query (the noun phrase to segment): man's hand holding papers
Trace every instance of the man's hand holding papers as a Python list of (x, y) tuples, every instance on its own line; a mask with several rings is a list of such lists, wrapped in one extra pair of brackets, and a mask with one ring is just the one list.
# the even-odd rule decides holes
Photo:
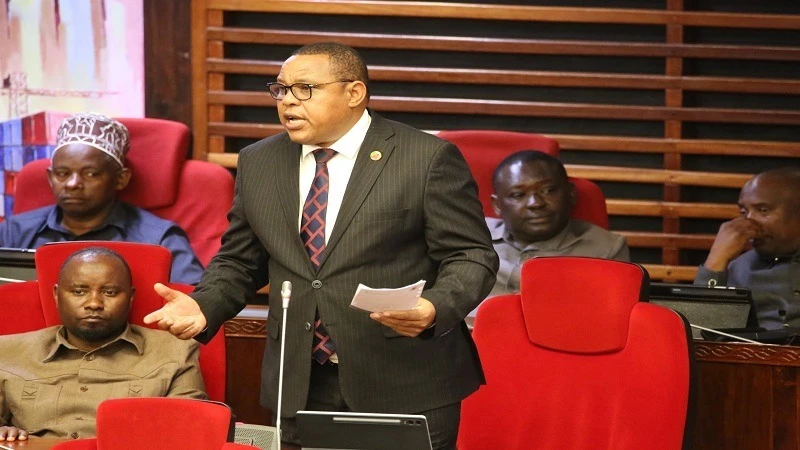
[(391, 328), (399, 334), (408, 337), (415, 337), (430, 327), (435, 321), (436, 312), (433, 304), (420, 296), (425, 283), (424, 279), (411, 285), (395, 289), (373, 289), (360, 284), (351, 303), (352, 307), (371, 312), (370, 318), (382, 324)]

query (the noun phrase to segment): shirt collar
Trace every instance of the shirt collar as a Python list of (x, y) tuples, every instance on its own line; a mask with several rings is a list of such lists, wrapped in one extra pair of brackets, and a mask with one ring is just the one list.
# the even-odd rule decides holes
[[(95, 350), (86, 353), (90, 353), (107, 347), (112, 345), (116, 342), (121, 341), (126, 342), (134, 346), (139, 354), (142, 355), (144, 351), (144, 340), (140, 333), (135, 332), (128, 323), (122, 334), (112, 341)], [(66, 336), (66, 330), (62, 324), (57, 328), (55, 339), (52, 343), (50, 350), (42, 362), (46, 363), (53, 359), (60, 348), (64, 348), (75, 351), (82, 351), (67, 341)]]
[[(100, 230), (108, 226), (112, 226), (118, 229), (122, 236), (126, 236), (126, 230), (127, 212), (120, 201), (116, 201), (109, 215), (103, 223), (91, 231)], [(47, 218), (38, 231), (41, 232), (48, 228), (58, 232), (72, 234), (72, 233), (61, 225), (62, 212), (60, 207), (56, 205), (48, 214)]]
[[(338, 153), (349, 159), (355, 159), (358, 153), (359, 149), (365, 138), (371, 123), (371, 117), (365, 108), (361, 117), (353, 127), (343, 136), (329, 147), (335, 150)], [(309, 154), (320, 147), (315, 145), (302, 145), (302, 159), (306, 158)]]
[(503, 220), (498, 218), (486, 217), (485, 219), (490, 232), (491, 237), (492, 241), (497, 242), (501, 241), (507, 233)]

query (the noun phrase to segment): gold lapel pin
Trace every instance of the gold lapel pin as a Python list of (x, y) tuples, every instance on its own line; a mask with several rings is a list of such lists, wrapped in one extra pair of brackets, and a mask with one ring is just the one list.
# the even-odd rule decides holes
[(370, 153), (370, 159), (374, 161), (377, 161), (381, 159), (382, 157), (382, 153), (379, 151), (375, 150)]

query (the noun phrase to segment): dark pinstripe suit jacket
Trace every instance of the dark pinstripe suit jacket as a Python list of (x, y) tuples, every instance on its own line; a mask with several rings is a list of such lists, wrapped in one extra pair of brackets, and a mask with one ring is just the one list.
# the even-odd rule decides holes
[[(342, 204), (318, 271), (314, 270), (298, 234), (300, 145), (292, 142), (285, 133), (259, 141), (240, 152), (234, 205), (229, 216), (231, 222), (218, 255), (212, 260), (201, 283), (193, 294), (208, 320), (210, 335), (245, 306), (246, 300), (268, 279), (272, 284), (267, 344), (263, 364), (261, 403), (274, 409), (276, 401), (280, 330), (282, 315), (279, 287), (284, 280), (292, 281), (293, 293), (287, 319), (283, 416), (291, 417), (305, 405), (310, 374), (313, 325), (316, 308), (337, 346), (341, 387), (346, 403), (356, 411), (385, 412), (416, 412), (458, 402), (477, 388), (483, 379), (480, 361), (463, 319), (484, 298), (493, 285), (498, 264), (482, 214), (474, 182), (464, 160), (454, 145), (405, 125), (384, 119), (371, 111), (372, 123), (359, 153)], [(414, 338), (404, 337), (370, 319), (367, 313), (348, 307), (359, 282), (378, 289), (404, 286), (422, 279), (428, 281), (422, 295), (436, 306), (436, 324), (431, 335)], [(383, 157), (374, 162), (369, 154), (379, 150)]]

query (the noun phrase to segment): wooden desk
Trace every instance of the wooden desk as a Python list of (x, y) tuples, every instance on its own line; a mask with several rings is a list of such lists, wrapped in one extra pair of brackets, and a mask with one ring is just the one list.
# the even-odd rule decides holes
[[(53, 438), (32, 438), (26, 441), (20, 441), (10, 442), (0, 441), (0, 445), (16, 450), (49, 450), (58, 443), (68, 441), (71, 439)], [(281, 445), (281, 450), (299, 450), (301, 447), (285, 444)]]
[(695, 341), (697, 388), (696, 414), (694, 435), (695, 449), (757, 450), (800, 449), (800, 347), (773, 346)]
[(237, 420), (246, 423), (265, 425), (271, 425), (271, 412), (260, 406), (260, 393), (261, 365), (266, 343), (266, 315), (268, 310), (268, 306), (249, 306), (234, 319), (227, 321), (224, 325), (226, 336), (226, 373), (227, 377), (226, 396), (226, 403), (230, 405), (236, 415)]
[[(772, 346), (695, 341), (694, 350), (696, 361), (696, 404), (694, 424), (694, 450), (800, 450), (800, 347)], [(228, 358), (228, 401), (241, 421), (266, 425), (271, 417), (269, 411), (259, 406), (257, 394), (260, 390), (260, 370), (266, 335), (266, 319), (242, 316), (226, 323)]]
[(14, 441), (12, 442), (0, 441), (0, 445), (9, 448), (17, 450), (48, 450), (58, 443), (64, 442), (70, 439), (52, 438), (37, 438), (33, 437), (24, 441)]

